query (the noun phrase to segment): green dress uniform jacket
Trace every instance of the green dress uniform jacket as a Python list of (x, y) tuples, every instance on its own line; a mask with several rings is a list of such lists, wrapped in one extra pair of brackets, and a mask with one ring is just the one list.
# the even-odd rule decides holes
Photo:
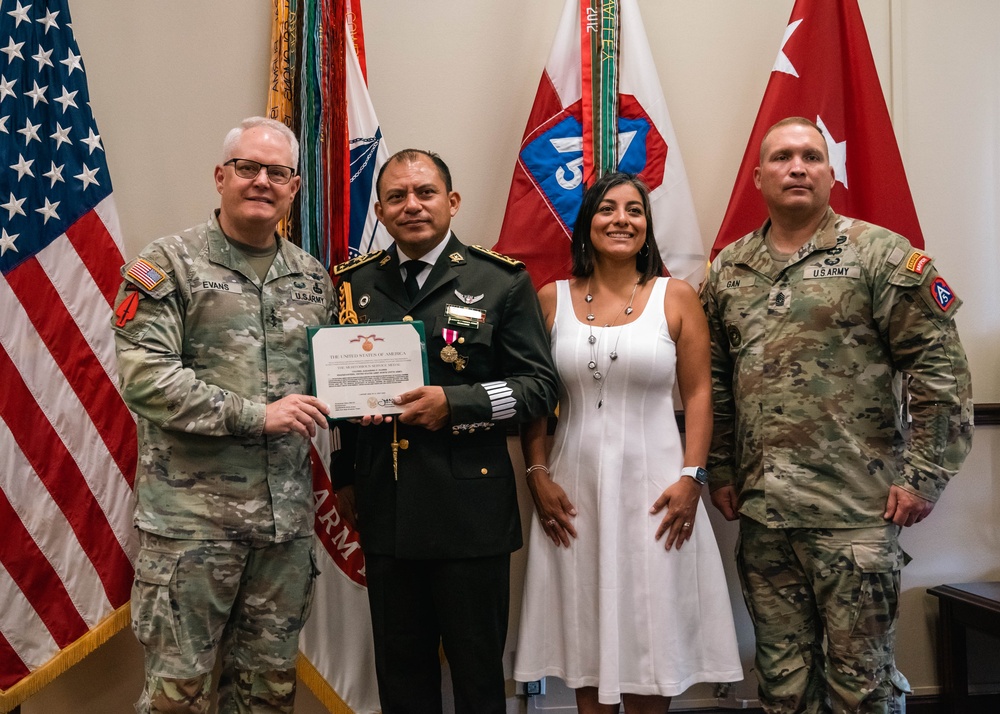
[[(702, 295), (711, 331), (715, 429), (709, 461), (712, 488), (735, 485), (742, 514), (773, 528), (831, 528), (881, 526), (890, 484), (935, 502), (971, 448), (973, 403), (968, 363), (953, 321), (961, 302), (937, 271), (930, 256), (912, 248), (905, 238), (880, 227), (829, 212), (815, 234), (784, 266), (773, 263), (763, 240), (769, 224), (725, 248), (714, 261)], [(908, 375), (910, 429), (908, 440), (901, 429), (897, 372)]]
[(263, 435), (266, 405), (291, 394), (309, 394), (306, 326), (333, 323), (337, 310), (332, 282), (320, 263), (297, 247), (278, 238), (277, 254), (262, 282), (240, 252), (228, 243), (214, 213), (207, 223), (155, 241), (124, 269), (113, 321), (123, 399), (138, 416), (139, 463), (137, 468), (135, 524), (142, 530), (170, 538), (278, 542), (309, 536), (313, 530), (313, 499), (308, 440), (297, 434)]
[[(450, 559), (500, 555), (520, 548), (522, 541), (514, 474), (507, 447), (508, 425), (551, 414), (557, 400), (557, 380), (536, 294), (522, 264), (481, 248), (466, 246), (453, 236), (412, 302), (406, 295), (395, 248), (361, 257), (334, 269), (349, 287), (360, 323), (420, 320), (425, 325), (430, 384), (443, 386), (450, 410), (450, 423), (436, 432), (396, 421), (398, 444), (398, 479), (394, 475), (392, 450), (393, 424), (357, 428), (357, 442), (344, 432), (344, 450), (332, 467), (335, 486), (355, 485), (359, 528), (365, 552), (407, 559)], [(449, 322), (448, 306), (473, 311), (475, 327)], [(459, 359), (449, 363), (442, 357), (447, 335)]]

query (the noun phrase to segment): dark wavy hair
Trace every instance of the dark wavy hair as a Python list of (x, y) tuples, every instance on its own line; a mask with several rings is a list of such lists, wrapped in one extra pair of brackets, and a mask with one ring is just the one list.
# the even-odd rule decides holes
[(591, 236), (592, 221), (597, 212), (601, 202), (610, 189), (623, 184), (628, 184), (636, 188), (641, 198), (646, 219), (646, 232), (645, 243), (636, 256), (636, 269), (641, 275), (640, 282), (645, 283), (650, 279), (664, 275), (666, 271), (656, 243), (649, 197), (649, 189), (637, 175), (615, 171), (602, 177), (586, 190), (573, 230), (571, 247), (572, 259), (571, 275), (575, 277), (587, 277), (593, 274), (594, 266), (594, 252)]

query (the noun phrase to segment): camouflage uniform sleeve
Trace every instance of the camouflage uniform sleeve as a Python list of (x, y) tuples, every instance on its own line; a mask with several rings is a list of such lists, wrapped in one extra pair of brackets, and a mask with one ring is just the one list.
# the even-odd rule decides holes
[(557, 379), (549, 348), (549, 343), (537, 297), (527, 272), (521, 270), (513, 275), (513, 281), (505, 302), (503, 323), (495, 334), (495, 347), (500, 365), (498, 380), (488, 384), (453, 385), (444, 387), (450, 410), (452, 423), (469, 423), (510, 419), (520, 422), (548, 415), (554, 410), (557, 399)]
[(911, 419), (909, 438), (904, 450), (902, 468), (895, 484), (930, 501), (936, 501), (952, 476), (956, 474), (970, 450), (973, 432), (973, 404), (969, 364), (953, 318), (962, 302), (938, 273), (930, 258), (901, 239), (896, 251), (902, 247), (908, 257), (895, 265), (885, 264), (886, 275), (875, 283), (875, 317), (888, 341), (896, 369), (908, 376), (908, 409)]
[[(170, 262), (163, 254), (152, 250), (122, 268), (123, 281), (116, 299), (116, 316), (112, 318), (122, 396), (129, 408), (143, 418), (164, 429), (209, 435), (260, 436), (263, 432), (265, 405), (250, 401), (198, 378), (194, 370), (184, 365), (181, 358), (185, 326), (184, 298)], [(142, 260), (146, 271), (159, 282), (151, 288), (133, 276)], [(133, 302), (131, 315), (126, 311), (129, 301)]]
[(710, 490), (736, 484), (735, 463), (735, 420), (736, 416), (732, 385), (733, 364), (729, 354), (728, 339), (718, 305), (716, 289), (719, 263), (718, 258), (712, 265), (701, 295), (708, 322), (711, 342), (711, 364), (714, 423), (713, 435), (707, 463)]

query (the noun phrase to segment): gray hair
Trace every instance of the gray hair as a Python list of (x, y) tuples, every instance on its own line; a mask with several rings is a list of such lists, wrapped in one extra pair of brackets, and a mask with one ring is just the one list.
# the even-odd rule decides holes
[(282, 122), (267, 117), (255, 116), (244, 119), (239, 125), (228, 132), (223, 143), (223, 163), (233, 158), (233, 154), (236, 145), (245, 131), (257, 127), (264, 127), (272, 130), (284, 137), (288, 142), (291, 150), (292, 158), (292, 168), (297, 171), (299, 156), (299, 143), (293, 131)]

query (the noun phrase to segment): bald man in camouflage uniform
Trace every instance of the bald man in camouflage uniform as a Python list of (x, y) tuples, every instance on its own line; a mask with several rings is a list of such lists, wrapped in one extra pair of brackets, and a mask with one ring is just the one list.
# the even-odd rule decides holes
[(292, 712), (298, 635), (309, 609), (315, 569), (312, 552), (313, 504), (308, 438), (326, 424), (326, 406), (308, 395), (306, 326), (333, 322), (336, 298), (328, 275), (318, 261), (274, 233), (299, 186), (296, 139), (287, 128), (270, 119), (251, 118), (230, 133), (225, 142), (223, 162), (214, 171), (222, 206), (204, 224), (156, 241), (122, 269), (123, 278), (113, 322), (124, 400), (138, 416), (139, 459), (135, 487), (140, 547), (132, 596), (133, 630), (145, 649), (146, 682), (137, 712), (207, 713), (213, 666), (222, 654), (219, 712)]
[[(741, 520), (737, 565), (756, 636), (756, 667), (763, 710), (772, 713), (903, 712), (908, 683), (895, 666), (894, 649), (902, 567), (908, 559), (897, 541), (900, 529), (925, 519), (971, 447), (973, 408), (968, 364), (953, 321), (961, 302), (938, 273), (930, 257), (887, 229), (835, 214), (828, 205), (834, 177), (820, 128), (806, 119), (792, 118), (774, 125), (763, 140), (755, 181), (768, 206), (770, 217), (762, 228), (725, 248), (714, 261), (702, 296), (711, 327), (715, 430), (709, 463), (712, 501), (729, 520)], [(899, 374), (908, 384), (910, 427), (906, 441), (900, 423)]]

